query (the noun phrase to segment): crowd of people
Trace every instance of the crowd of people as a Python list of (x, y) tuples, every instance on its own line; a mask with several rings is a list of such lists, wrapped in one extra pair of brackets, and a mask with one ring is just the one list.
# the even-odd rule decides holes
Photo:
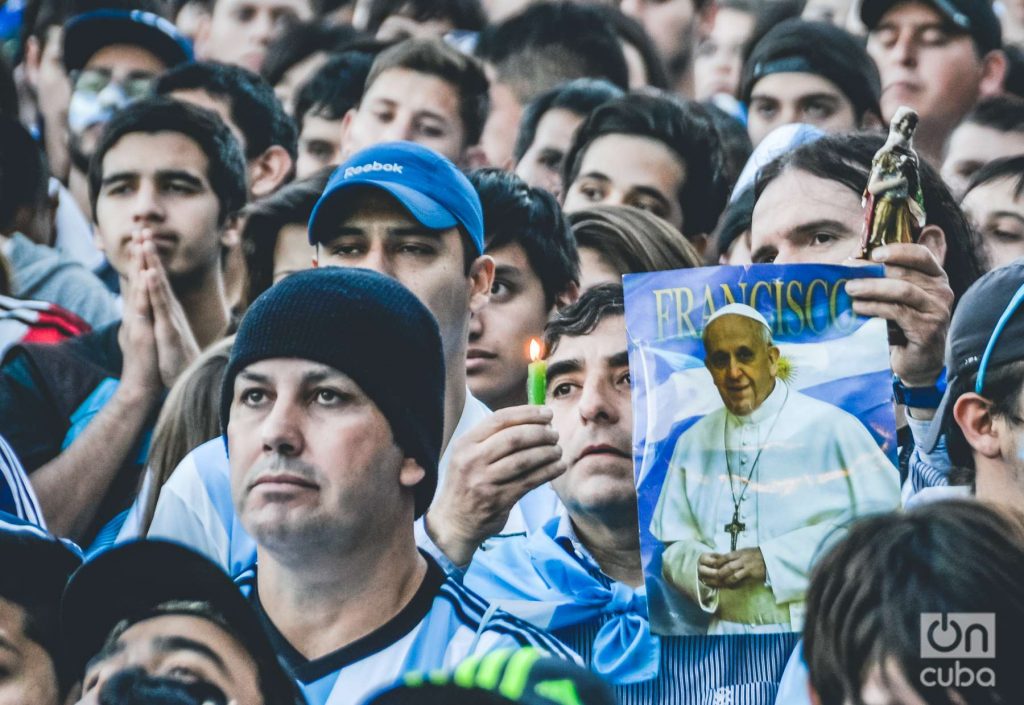
[[(1024, 223), (1024, 2), (1007, 0), (25, 0), (0, 11), (0, 704), (471, 705), (994, 705), (1020, 702), (1024, 673), (1010, 664), (1024, 645)], [(634, 465), (634, 412), (622, 275), (719, 265), (852, 263), (862, 255), (866, 188), (891, 120), (902, 107), (915, 110), (922, 222), (913, 240), (871, 250), (885, 275), (846, 283), (854, 311), (901, 331), (888, 347), (900, 452), (894, 467), (858, 423), (806, 399), (786, 423), (791, 436), (846, 424), (900, 508), (871, 512), (820, 543), (798, 615), (785, 613), (789, 631), (762, 630), (720, 611), (712, 628), (687, 636), (652, 633), (642, 565)], [(727, 404), (704, 425), (752, 413), (774, 390), (778, 353), (759, 313), (725, 308), (706, 322), (707, 367), (721, 389), (754, 390), (756, 405)], [(665, 580), (700, 597), (740, 584), (769, 601), (786, 576), (758, 547), (739, 550), (665, 551)], [(937, 628), (961, 642), (963, 615), (989, 615), (983, 658), (955, 662), (927, 650)], [(531, 340), (548, 365), (542, 404), (527, 403)], [(674, 536), (671, 491), (657, 523)], [(815, 508), (792, 496), (805, 524), (815, 524)], [(747, 341), (733, 353), (726, 322)]]

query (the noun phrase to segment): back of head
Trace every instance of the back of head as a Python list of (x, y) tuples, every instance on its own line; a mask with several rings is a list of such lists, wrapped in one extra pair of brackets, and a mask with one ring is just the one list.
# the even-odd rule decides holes
[(553, 109), (563, 109), (583, 118), (603, 103), (623, 96), (624, 92), (616, 86), (602, 79), (579, 78), (552, 88), (534, 97), (524, 109), (520, 122), (514, 150), (514, 155), (517, 162), (522, 159), (533, 143), (538, 125), (544, 114)]
[(544, 348), (549, 356), (554, 351), (563, 337), (579, 337), (588, 335), (596, 329), (604, 319), (613, 316), (623, 316), (625, 311), (624, 292), (621, 284), (613, 283), (604, 283), (593, 287), (582, 293), (577, 300), (557, 312), (546, 325), (544, 333)]
[(489, 84), (483, 69), (475, 59), (463, 54), (440, 40), (422, 39), (408, 39), (380, 53), (374, 61), (365, 84), (364, 93), (368, 91), (378, 76), (389, 69), (404, 69), (437, 77), (455, 87), (460, 103), (459, 112), (465, 134), (465, 146), (472, 146), (478, 143), (490, 109)]
[(296, 23), (286, 30), (268, 47), (266, 56), (260, 70), (261, 76), (272, 86), (276, 86), (290, 69), (318, 52), (329, 52), (341, 49), (348, 43), (359, 38), (360, 34), (349, 25), (332, 25), (317, 21)]
[(981, 99), (970, 113), (964, 118), (963, 122), (988, 128), (1001, 132), (1024, 132), (1024, 99), (1013, 95), (997, 95)]
[[(789, 169), (801, 170), (819, 178), (838, 182), (860, 196), (866, 187), (873, 156), (885, 141), (885, 135), (863, 134), (828, 135), (803, 145), (772, 161), (759, 171), (755, 188), (755, 202), (773, 180)], [(943, 265), (957, 301), (983, 271), (974, 234), (957, 203), (937, 172), (928, 162), (921, 160), (919, 166), (927, 224), (939, 227), (945, 235), (946, 253)]]
[[(897, 672), (922, 701), (934, 705), (960, 703), (983, 705), (1016, 702), (1024, 688), (1024, 674), (1015, 662), (1024, 645), (1024, 592), (1024, 519), (1018, 514), (1004, 513), (976, 501), (947, 501), (927, 504), (913, 510), (862, 519), (815, 564), (808, 591), (803, 653), (807, 661), (811, 683), (823, 705), (860, 702), (864, 682), (873, 676), (888, 684)], [(943, 687), (927, 686), (928, 669), (953, 670), (953, 662), (946, 658), (928, 659), (922, 633), (930, 623), (929, 635), (938, 627), (944, 635), (955, 629), (963, 635), (962, 644), (991, 647), (993, 659), (964, 661), (964, 666), (989, 667), (992, 683), (973, 668), (966, 686), (938, 677)], [(957, 620), (978, 616), (950, 613), (988, 613), (994, 620), (994, 634)], [(930, 643), (949, 642), (944, 636)]]
[(683, 102), (667, 97), (639, 94), (631, 94), (605, 103), (592, 112), (577, 130), (566, 159), (563, 183), (567, 190), (578, 175), (586, 150), (593, 141), (606, 135), (619, 134), (649, 138), (663, 143), (678, 156), (684, 167), (685, 179), (678, 195), (682, 213), (684, 236), (693, 237), (712, 232), (725, 205), (728, 193), (724, 172), (724, 156), (719, 135), (706, 109), (694, 102)]
[(543, 2), (530, 5), (519, 14), (481, 32), (476, 51), (477, 56), (494, 67), (498, 81), (509, 86), (520, 103), (524, 104), (540, 93), (571, 79), (587, 77), (604, 79), (627, 91), (629, 86), (628, 67), (615, 31), (601, 13), (593, 8), (568, 2)]
[(365, 30), (373, 36), (380, 30), (382, 24), (393, 14), (399, 13), (417, 22), (440, 21), (450, 24), (452, 30), (478, 32), (486, 26), (487, 19), (480, 0), (370, 0)]
[(551, 309), (557, 297), (579, 281), (579, 259), (575, 239), (568, 221), (554, 197), (546, 191), (529, 186), (515, 174), (496, 169), (481, 169), (468, 175), (479, 196), (483, 210), (487, 252), (509, 245), (517, 244), (521, 246), (533, 271), (537, 274), (544, 290), (546, 306)]
[(25, 218), (37, 210), (47, 207), (49, 172), (46, 162), (39, 145), (17, 119), (17, 115), (0, 114), (0, 200), (0, 234), (10, 235)]
[(697, 267), (701, 266), (700, 256), (686, 238), (665, 221), (645, 211), (629, 206), (597, 206), (572, 213), (569, 218), (579, 248), (591, 248), (620, 274), (650, 272)]
[(748, 105), (756, 82), (765, 76), (777, 73), (808, 73), (818, 75), (832, 82), (848, 99), (853, 107), (855, 119), (859, 122), (866, 112), (881, 119), (880, 97), (881, 87), (879, 72), (861, 42), (842, 29), (829, 23), (790, 19), (774, 26), (751, 47), (742, 69), (739, 98)]
[[(642, 61), (646, 80), (643, 85), (659, 89), (670, 90), (668, 73), (654, 43), (640, 22), (626, 14), (614, 4), (596, 4), (592, 6), (605, 18), (615, 31), (621, 42), (635, 49)], [(719, 8), (723, 4), (718, 3)]]
[(295, 99), (294, 118), (301, 134), (303, 119), (308, 113), (333, 121), (342, 119), (347, 111), (359, 105), (367, 77), (376, 55), (368, 51), (351, 50), (330, 56), (321, 68), (317, 70), (299, 90)]
[(272, 146), (279, 146), (285, 149), (294, 161), (297, 155), (297, 131), (293, 121), (275, 95), (271, 86), (260, 76), (239, 66), (206, 62), (197, 62), (179, 66), (168, 71), (160, 76), (155, 87), (157, 95), (168, 95), (176, 91), (199, 90), (205, 92), (215, 99), (227, 101), (231, 118), (245, 138), (245, 156), (247, 160), (257, 158)]

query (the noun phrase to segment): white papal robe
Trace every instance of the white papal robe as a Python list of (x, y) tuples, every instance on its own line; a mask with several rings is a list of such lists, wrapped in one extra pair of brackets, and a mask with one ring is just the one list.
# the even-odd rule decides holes
[[(821, 544), (854, 516), (898, 508), (900, 495), (898, 472), (862, 423), (841, 408), (807, 396), (778, 380), (774, 389), (758, 409), (747, 416), (735, 416), (724, 407), (706, 415), (678, 438), (651, 524), (651, 533), (665, 545), (662, 571), (666, 580), (712, 615), (709, 631), (714, 634), (802, 629), (804, 603), (811, 564)], [(706, 552), (725, 554), (731, 551), (731, 536), (725, 528), (734, 516), (734, 496), (740, 500), (739, 521), (747, 526), (738, 536), (737, 549), (760, 547), (768, 574), (765, 583), (749, 581), (735, 588), (712, 589), (697, 579), (698, 558)]]

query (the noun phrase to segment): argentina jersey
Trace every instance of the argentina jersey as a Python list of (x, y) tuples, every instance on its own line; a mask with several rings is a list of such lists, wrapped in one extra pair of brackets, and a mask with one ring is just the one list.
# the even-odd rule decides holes
[(360, 639), (320, 658), (309, 660), (293, 648), (264, 613), (256, 590), (256, 566), (237, 576), (236, 582), (255, 608), (276, 652), (301, 687), (309, 705), (357, 705), (380, 690), (394, 684), (405, 674), (412, 671), (428, 673), (440, 669), (452, 669), (467, 657), (484, 654), (498, 648), (534, 646), (556, 656), (580, 662), (576, 654), (548, 633), (491, 606), (482, 598), (446, 576), (433, 559), (425, 555), (427, 571), (423, 582), (410, 602), (387, 623)]

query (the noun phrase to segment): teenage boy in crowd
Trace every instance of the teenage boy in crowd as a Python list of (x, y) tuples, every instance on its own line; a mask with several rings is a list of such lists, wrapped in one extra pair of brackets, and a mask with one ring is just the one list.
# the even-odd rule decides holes
[(374, 60), (359, 104), (345, 115), (342, 127), (343, 155), (348, 158), (363, 149), (382, 142), (411, 141), (432, 149), (462, 167), (481, 166), (485, 163), (478, 145), (489, 110), (488, 81), (477, 61), (438, 40), (411, 39), (385, 50)]
[(358, 703), (407, 672), (452, 668), (466, 657), (509, 646), (534, 646), (569, 659), (574, 655), (551, 636), (489, 606), (444, 573), (432, 559), (417, 550), (413, 523), (432, 503), (445, 431), (445, 353), (437, 322), (418, 297), (389, 276), (363, 269), (327, 267), (295, 274), (268, 290), (251, 306), (239, 328), (223, 381), (220, 418), (231, 463), (232, 500), (243, 525), (257, 542), (258, 562), (238, 580), (263, 620), (273, 645), (314, 705)]
[(494, 538), (488, 550), (479, 552), (465, 576), (464, 584), (495, 602), (507, 600), (523, 610), (522, 616), (544, 614), (543, 625), (583, 657), (592, 670), (613, 685), (622, 705), (712, 702), (742, 702), (750, 681), (758, 680), (762, 699), (749, 702), (769, 702), (797, 636), (793, 634), (766, 634), (729, 637), (654, 637), (650, 632), (638, 534), (637, 503), (633, 476), (632, 409), (622, 286), (608, 283), (591, 289), (553, 318), (545, 332), (548, 368), (547, 400), (569, 469), (551, 483), (567, 510), (527, 535)]
[(81, 554), (73, 545), (63, 543), (40, 528), (8, 514), (0, 513), (0, 562), (5, 568), (0, 572), (0, 663), (4, 664), (0, 677), (0, 702), (16, 705), (64, 705), (79, 675), (69, 666), (61, 640), (59, 612), (62, 592), (69, 577), (81, 562)]
[(1016, 156), (996, 159), (986, 164), (973, 174), (967, 185), (961, 206), (979, 238), (978, 249), (985, 269), (993, 269), (1004, 266), (1024, 256), (1024, 153)]
[(156, 78), (167, 69), (192, 60), (192, 47), (170, 22), (155, 14), (124, 9), (96, 9), (72, 18), (63, 30), (63, 62), (72, 86), (67, 125), (71, 164), (68, 187), (82, 213), (92, 218), (89, 176), (90, 161), (104, 126), (116, 111), (131, 102), (151, 95)]
[(161, 685), (165, 693), (176, 685), (186, 691), (218, 693), (227, 701), (245, 705), (306, 705), (295, 683), (282, 668), (258, 618), (229, 577), (207, 559), (183, 547), (166, 542), (138, 541), (105, 551), (88, 561), (70, 577), (61, 604), (61, 634), (70, 671), (81, 684), (80, 705), (114, 702), (114, 692), (153, 693)]
[(830, 24), (791, 19), (778, 24), (756, 42), (744, 64), (740, 84), (740, 98), (748, 107), (747, 129), (754, 147), (777, 126), (792, 123), (812, 124), (828, 132), (842, 132), (881, 126), (879, 100), (881, 89), (878, 71), (860, 42), (845, 31)]
[(516, 15), (485, 30), (477, 42), (476, 55), (485, 63), (490, 81), (491, 111), (480, 142), (489, 165), (506, 169), (512, 169), (514, 139), (524, 108), (534, 97), (567, 81), (580, 78), (604, 79), (624, 90), (629, 89), (629, 69), (614, 27), (597, 9), (572, 2), (543, 2), (532, 4)]
[(90, 170), (90, 190), (98, 243), (119, 275), (126, 302), (123, 318), (86, 336), (53, 346), (22, 346), (9, 353), (0, 372), (0, 425), (29, 472), (52, 531), (90, 542), (100, 527), (126, 506), (135, 488), (149, 428), (164, 393), (200, 350), (224, 336), (230, 325), (221, 269), (221, 256), (228, 222), (245, 203), (245, 165), (235, 137), (213, 113), (161, 97), (138, 102), (115, 114), (98, 144)]
[[(471, 317), (487, 304), (494, 282), (494, 261), (483, 254), (484, 228), (479, 197), (465, 176), (440, 155), (413, 143), (388, 143), (362, 151), (337, 168), (310, 219), (309, 238), (317, 248), (317, 265), (368, 268), (392, 276), (416, 294), (438, 319), (444, 344), (446, 379), (440, 490), (424, 522), (417, 522), (417, 540), (449, 568), (467, 564), (481, 541), (505, 528), (516, 532), (544, 521), (556, 511), (557, 501), (546, 488), (526, 495), (563, 471), (555, 436), (547, 427), (551, 413), (538, 407), (515, 407), (490, 418), (490, 410), (467, 390), (466, 361)], [(149, 533), (192, 545), (234, 574), (247, 567), (255, 546), (226, 500), (229, 495), (227, 460), (223, 446), (212, 440), (190, 453), (164, 486)], [(456, 453), (454, 440), (465, 436), (461, 451)]]
[(528, 186), (514, 174), (494, 169), (475, 171), (469, 177), (480, 198), (483, 210), (486, 251), (495, 263), (495, 275), (488, 304), (472, 316), (469, 329), (469, 345), (466, 362), (469, 387), (473, 394), (494, 411), (527, 403), (528, 341), (542, 337), (545, 324), (557, 309), (576, 299), (579, 283), (579, 258), (572, 229), (552, 194)]
[(980, 98), (1001, 92), (1007, 69), (1006, 55), (1002, 52), (1001, 28), (991, 3), (966, 0), (865, 0), (861, 6), (860, 17), (869, 31), (867, 50), (878, 67), (882, 84), (881, 105), (883, 117), (887, 124), (900, 106), (909, 106), (918, 112), (920, 119), (914, 142), (921, 156), (935, 164), (940, 164), (944, 146), (952, 131)]
[(565, 209), (568, 214), (597, 204), (634, 206), (660, 217), (684, 234), (700, 253), (726, 204), (728, 189), (723, 171), (725, 160), (719, 136), (706, 110), (696, 103), (680, 103), (668, 98), (643, 95), (629, 95), (604, 104), (592, 112), (577, 130), (565, 162)]
[(621, 97), (623, 91), (605, 80), (583, 78), (568, 82), (538, 95), (524, 109), (519, 125), (513, 152), (516, 173), (530, 186), (545, 189), (561, 200), (564, 186), (562, 182), (565, 159), (572, 143), (573, 135), (589, 113), (605, 102)]
[(1000, 95), (980, 100), (977, 105), (952, 132), (947, 144), (941, 172), (943, 178), (955, 196), (962, 197), (966, 194), (967, 185), (974, 173), (988, 163), (996, 159), (1024, 154), (1024, 100), (1013, 95)]
[(201, 16), (195, 37), (196, 53), (199, 59), (240, 66), (257, 73), (261, 68), (270, 45), (292, 25), (313, 19), (318, 9), (314, 0), (215, 0), (206, 8), (208, 13)]

